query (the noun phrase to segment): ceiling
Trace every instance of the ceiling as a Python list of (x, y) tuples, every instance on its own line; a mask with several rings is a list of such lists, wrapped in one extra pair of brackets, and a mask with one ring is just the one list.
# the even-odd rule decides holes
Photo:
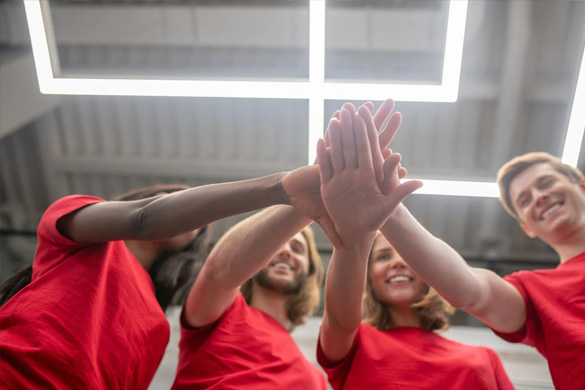
[[(302, 166), (308, 159), (308, 105), (306, 100), (142, 97), (49, 96), (39, 94), (22, 1), (0, 1), (0, 215), (2, 238), (3, 277), (18, 264), (31, 261), (35, 241), (25, 234), (34, 231), (43, 211), (55, 198), (72, 193), (87, 193), (107, 198), (135, 187), (161, 182), (183, 182), (193, 186), (249, 178)], [(498, 167), (512, 157), (532, 150), (561, 154), (585, 40), (585, 1), (489, 1), (475, 0), (469, 2), (459, 97), (456, 103), (397, 102), (397, 109), (403, 113), (403, 124), (393, 144), (412, 176), (437, 179), (493, 181)], [(62, 76), (151, 77), (221, 79), (306, 79), (308, 75), (308, 1), (66, 1), (50, 2)], [(440, 83), (447, 14), (447, 3), (436, 1), (329, 1), (327, 11), (325, 79), (347, 81)], [(527, 239), (495, 199), (414, 195), (405, 202), (412, 212), (431, 232), (449, 243), (470, 261), (505, 273), (520, 268), (552, 267), (557, 260), (554, 252), (538, 241)], [(216, 238), (241, 217), (216, 222), (214, 232)], [(325, 101), (326, 120), (343, 102)], [(332, 248), (324, 235), (318, 234), (319, 248), (326, 252)], [(578, 166), (585, 171), (585, 157), (582, 152)]]

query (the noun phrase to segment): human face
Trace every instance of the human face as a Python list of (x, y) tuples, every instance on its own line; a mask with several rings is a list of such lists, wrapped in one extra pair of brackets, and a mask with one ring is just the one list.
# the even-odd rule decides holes
[(371, 259), (368, 270), (368, 275), (374, 292), (379, 300), (388, 306), (395, 307), (406, 307), (410, 308), (412, 304), (420, 300), (427, 291), (427, 285), (412, 271), (384, 237), (380, 236), (375, 241), (372, 250)]
[(309, 272), (309, 252), (308, 245), (302, 233), (299, 232), (282, 247), (271, 260), (269, 264), (256, 275), (255, 280), (262, 287), (284, 294), (294, 294), (299, 291), (307, 277)]
[(566, 176), (556, 170), (549, 163), (539, 163), (531, 166), (514, 178), (510, 184), (510, 196), (515, 210), (522, 223), (522, 228), (529, 237), (538, 237), (550, 244), (555, 244), (579, 230), (585, 228), (585, 180), (575, 184)]

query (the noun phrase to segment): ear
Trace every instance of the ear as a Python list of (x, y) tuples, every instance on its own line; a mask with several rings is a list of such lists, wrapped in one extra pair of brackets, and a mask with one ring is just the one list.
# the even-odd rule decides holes
[(585, 179), (582, 179), (578, 184), (579, 187), (584, 194), (585, 194)]
[(527, 236), (531, 238), (535, 238), (536, 236), (537, 235), (524, 224), (522, 223), (520, 224), (523, 231)]

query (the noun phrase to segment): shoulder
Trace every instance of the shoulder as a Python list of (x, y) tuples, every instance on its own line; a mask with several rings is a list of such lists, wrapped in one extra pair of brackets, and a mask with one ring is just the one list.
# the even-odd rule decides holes
[(55, 227), (57, 221), (62, 217), (82, 208), (96, 203), (105, 202), (105, 200), (98, 197), (85, 195), (71, 195), (59, 199), (50, 205), (44, 213), (39, 224), (39, 229), (47, 228), (51, 228)]

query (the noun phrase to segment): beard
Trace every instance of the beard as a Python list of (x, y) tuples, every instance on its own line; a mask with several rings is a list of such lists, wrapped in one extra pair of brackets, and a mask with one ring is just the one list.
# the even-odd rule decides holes
[(268, 268), (264, 268), (255, 275), (254, 279), (258, 284), (260, 286), (274, 292), (285, 295), (294, 295), (298, 294), (301, 290), (308, 276), (306, 273), (297, 273), (292, 281), (288, 282), (284, 282), (276, 280), (268, 275)]

